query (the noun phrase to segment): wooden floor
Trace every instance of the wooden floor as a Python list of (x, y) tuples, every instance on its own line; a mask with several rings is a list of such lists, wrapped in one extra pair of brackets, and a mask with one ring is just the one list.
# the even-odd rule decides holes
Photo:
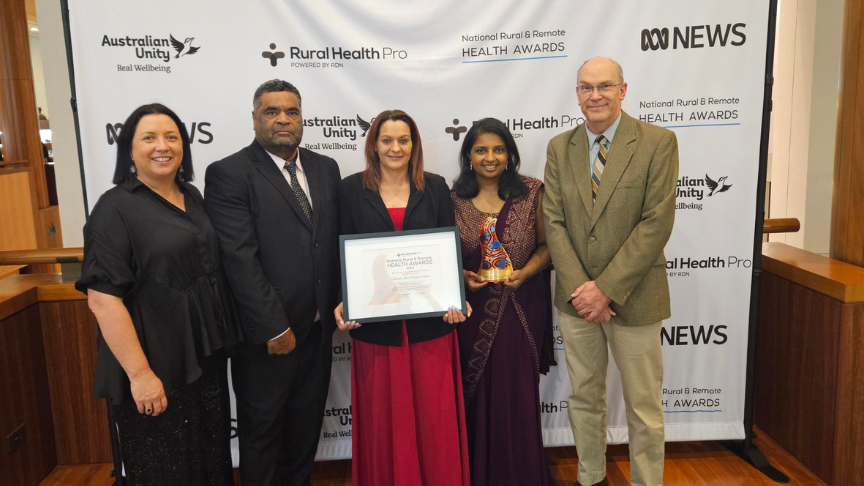
[[(742, 486), (777, 485), (718, 442), (667, 443), (664, 479), (664, 486)], [(77, 466), (59, 466), (39, 486), (111, 486), (114, 480), (109, 475), (112, 467), (108, 464)], [(755, 443), (768, 458), (771, 463), (790, 477), (789, 485), (825, 485), (819, 479), (770, 439), (757, 431), (758, 436)], [(546, 448), (550, 468), (558, 486), (569, 486), (576, 482), (577, 462), (574, 447)], [(351, 460), (316, 462), (312, 476), (314, 486), (347, 486), (351, 484)], [(625, 486), (629, 484), (629, 462), (627, 446), (609, 446), (607, 454), (607, 472), (610, 486)]]

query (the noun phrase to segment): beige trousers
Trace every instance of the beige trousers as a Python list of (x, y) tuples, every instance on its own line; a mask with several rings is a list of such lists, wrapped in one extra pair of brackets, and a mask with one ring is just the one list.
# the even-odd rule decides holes
[(608, 361), (608, 349), (610, 349), (621, 374), (630, 448), (631, 484), (635, 486), (662, 486), (665, 447), (664, 416), (661, 401), (663, 374), (663, 363), (660, 331), (662, 323), (640, 326), (622, 326), (612, 321), (601, 324), (589, 323), (582, 319), (559, 312), (558, 325), (564, 341), (567, 365), (573, 391), (568, 400), (569, 417), (579, 460), (578, 479), (582, 485), (591, 485), (605, 478), (607, 425), (606, 380)]

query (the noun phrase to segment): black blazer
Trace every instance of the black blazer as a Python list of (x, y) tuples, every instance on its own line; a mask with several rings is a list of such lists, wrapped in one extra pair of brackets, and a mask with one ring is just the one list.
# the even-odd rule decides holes
[[(357, 234), (395, 231), (394, 227), (386, 206), (378, 193), (363, 187), (361, 173), (357, 173), (345, 178), (340, 185), (340, 234)], [(454, 210), (447, 183), (442, 176), (425, 172), (425, 189), (420, 191), (412, 183), (403, 223), (403, 230), (423, 229), (456, 226)], [(382, 321), (368, 324), (358, 329), (350, 331), (351, 337), (360, 341), (380, 345), (401, 346), (401, 321)], [(407, 334), (409, 343), (423, 342), (444, 336), (455, 330), (455, 326), (443, 321), (442, 317), (433, 317), (407, 320)]]
[(312, 229), (290, 186), (270, 156), (256, 140), (247, 147), (207, 167), (205, 179), (205, 206), (220, 240), (224, 268), (236, 301), (247, 344), (258, 348), (254, 350), (240, 350), (242, 354), (266, 351), (266, 342), (282, 333), (290, 326), (299, 344), (312, 330), (316, 311), (320, 313), (322, 330), (327, 340), (336, 327), (333, 311), (341, 284), (338, 245), (338, 188), (341, 177), (338, 166), (334, 159), (300, 148), (300, 159), (306, 175), (313, 208)]

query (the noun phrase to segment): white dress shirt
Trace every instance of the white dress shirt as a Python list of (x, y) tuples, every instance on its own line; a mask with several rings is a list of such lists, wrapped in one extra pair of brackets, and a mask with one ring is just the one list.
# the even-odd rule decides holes
[[(312, 200), (305, 173), (300, 158), (299, 148), (298, 150), (296, 164), (296, 176), (300, 186), (309, 201), (310, 207), (312, 207)], [(285, 167), (287, 160), (281, 158), (269, 152), (267, 152), (283, 175), (290, 187), (291, 185), (291, 179), (290, 175)]]
[[(601, 134), (596, 134), (591, 131), (586, 123), (585, 125), (588, 139), (589, 153), (589, 177), (593, 170), (593, 165), (597, 157), (600, 150), (599, 144), (596, 139)], [(603, 134), (607, 140), (606, 146), (608, 151), (611, 146), (616, 132), (621, 120), (621, 115), (619, 112), (619, 115), (610, 127), (605, 130)]]

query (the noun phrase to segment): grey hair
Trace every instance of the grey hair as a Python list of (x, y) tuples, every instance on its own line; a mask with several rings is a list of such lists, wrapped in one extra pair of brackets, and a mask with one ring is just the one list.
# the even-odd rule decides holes
[(577, 71), (577, 80), (578, 78), (578, 74), (581, 72), (582, 68), (590, 62), (594, 60), (600, 59), (604, 59), (610, 61), (615, 65), (619, 79), (619, 83), (624, 83), (624, 78), (623, 69), (620, 64), (616, 61), (612, 59), (607, 57), (597, 56), (598, 57), (591, 58), (587, 60), (581, 65)]
[(296, 96), (302, 108), (302, 100), (299, 90), (292, 84), (286, 81), (278, 79), (271, 79), (261, 84), (255, 91), (253, 98), (253, 110), (257, 111), (261, 105), (261, 97), (264, 93), (275, 92), (290, 92), (296, 95)]

